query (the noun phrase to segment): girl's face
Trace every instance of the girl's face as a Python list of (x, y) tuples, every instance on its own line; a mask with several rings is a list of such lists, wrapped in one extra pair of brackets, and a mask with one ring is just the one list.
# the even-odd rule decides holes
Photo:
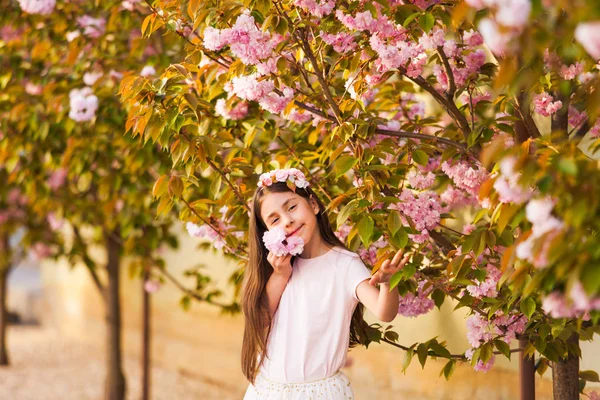
[(268, 230), (279, 227), (283, 229), (288, 237), (292, 235), (302, 237), (306, 246), (310, 242), (316, 230), (318, 233), (317, 221), (316, 216), (320, 210), (317, 203), (313, 198), (309, 201), (303, 197), (292, 192), (281, 192), (279, 193), (269, 193), (263, 197), (260, 210), (261, 216)]

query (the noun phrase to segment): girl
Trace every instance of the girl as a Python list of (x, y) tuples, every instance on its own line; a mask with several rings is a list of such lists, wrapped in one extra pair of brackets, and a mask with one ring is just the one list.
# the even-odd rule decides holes
[[(355, 399), (348, 379), (340, 369), (345, 364), (348, 348), (364, 342), (363, 317), (364, 306), (382, 321), (389, 322), (396, 316), (399, 302), (398, 290), (389, 290), (389, 278), (404, 266), (409, 257), (401, 260), (402, 251), (397, 252), (392, 261), (386, 260), (373, 276), (357, 255), (349, 250), (334, 234), (324, 207), (299, 170), (292, 168), (262, 174), (253, 199), (249, 230), (249, 263), (246, 270), (242, 301), (245, 325), (242, 349), (242, 370), (250, 383), (243, 400)], [(262, 240), (265, 232), (277, 228), (284, 229), (286, 237), (296, 236), (302, 238), (304, 246), (300, 254), (277, 256), (267, 250)], [(379, 282), (380, 290), (375, 287)]]

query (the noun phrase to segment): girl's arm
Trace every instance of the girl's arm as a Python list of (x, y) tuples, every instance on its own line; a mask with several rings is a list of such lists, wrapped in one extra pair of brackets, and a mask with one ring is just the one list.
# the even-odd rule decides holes
[[(392, 275), (402, 269), (409, 259), (408, 255), (400, 261), (402, 254), (402, 249), (396, 253), (392, 261), (386, 260), (378, 271), (368, 280), (363, 281), (357, 286), (356, 291), (357, 296), (361, 303), (382, 322), (391, 322), (398, 313), (399, 297), (398, 289), (390, 291), (389, 281)], [(379, 289), (374, 286), (378, 283), (380, 284)]]

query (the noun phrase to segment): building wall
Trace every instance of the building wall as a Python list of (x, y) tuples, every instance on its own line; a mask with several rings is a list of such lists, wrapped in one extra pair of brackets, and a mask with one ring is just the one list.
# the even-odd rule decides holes
[[(185, 311), (178, 305), (183, 293), (167, 282), (152, 298), (152, 355), (154, 362), (185, 372), (229, 390), (232, 399), (240, 399), (248, 385), (239, 367), (243, 326), (242, 316), (222, 316), (215, 307), (193, 302), (190, 311)], [(470, 365), (458, 365), (449, 383), (439, 376), (445, 362), (429, 360), (423, 370), (415, 357), (405, 376), (401, 372), (404, 352), (389, 345), (371, 344), (368, 349), (357, 348), (350, 351), (351, 365), (343, 370), (350, 378), (358, 399), (374, 398), (381, 399), (403, 398), (420, 399), (516, 399), (519, 395), (518, 360), (515, 356), (512, 363), (498, 356), (495, 367), (486, 374), (474, 372)], [(46, 263), (41, 267), (46, 312), (44, 322), (55, 326), (66, 336), (104, 345), (104, 312), (100, 297), (84, 266), (71, 268), (65, 263)], [(463, 310), (453, 311), (453, 304), (446, 302), (441, 309), (415, 319), (399, 317), (391, 323), (400, 336), (399, 342), (406, 345), (439, 336), (438, 340), (446, 340), (452, 353), (461, 353), (468, 347)], [(198, 252), (195, 248), (197, 241), (182, 232), (180, 250), (164, 254), (169, 269), (176, 276), (181, 276), (181, 272), (201, 262), (207, 265), (222, 289), (230, 292), (226, 285), (227, 278), (235, 268), (235, 263), (225, 261), (216, 254)], [(133, 355), (139, 355), (141, 348), (141, 308), (142, 294), (140, 281), (129, 277), (125, 266), (122, 281), (124, 350)], [(583, 344), (584, 357), (581, 369), (600, 369), (599, 345)], [(550, 371), (542, 378), (536, 377), (537, 399), (551, 399)], [(102, 254), (99, 250), (95, 256), (102, 260)], [(368, 320), (376, 322), (371, 316), (367, 315)]]

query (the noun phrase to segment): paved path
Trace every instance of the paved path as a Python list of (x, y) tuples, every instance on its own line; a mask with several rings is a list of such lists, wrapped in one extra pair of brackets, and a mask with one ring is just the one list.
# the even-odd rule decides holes
[[(53, 329), (31, 326), (10, 326), (8, 334), (8, 341), (11, 363), (11, 367), (0, 367), (0, 399), (5, 400), (102, 400), (104, 376), (103, 354), (100, 349), (87, 344), (63, 340)], [(185, 371), (174, 371), (163, 368), (159, 365), (154, 365), (152, 372), (153, 387), (152, 400), (168, 400), (191, 399), (215, 400), (236, 399), (239, 395), (208, 380)], [(124, 366), (128, 384), (127, 400), (139, 400), (141, 396), (140, 382), (141, 370), (139, 361), (130, 357), (126, 357)]]

